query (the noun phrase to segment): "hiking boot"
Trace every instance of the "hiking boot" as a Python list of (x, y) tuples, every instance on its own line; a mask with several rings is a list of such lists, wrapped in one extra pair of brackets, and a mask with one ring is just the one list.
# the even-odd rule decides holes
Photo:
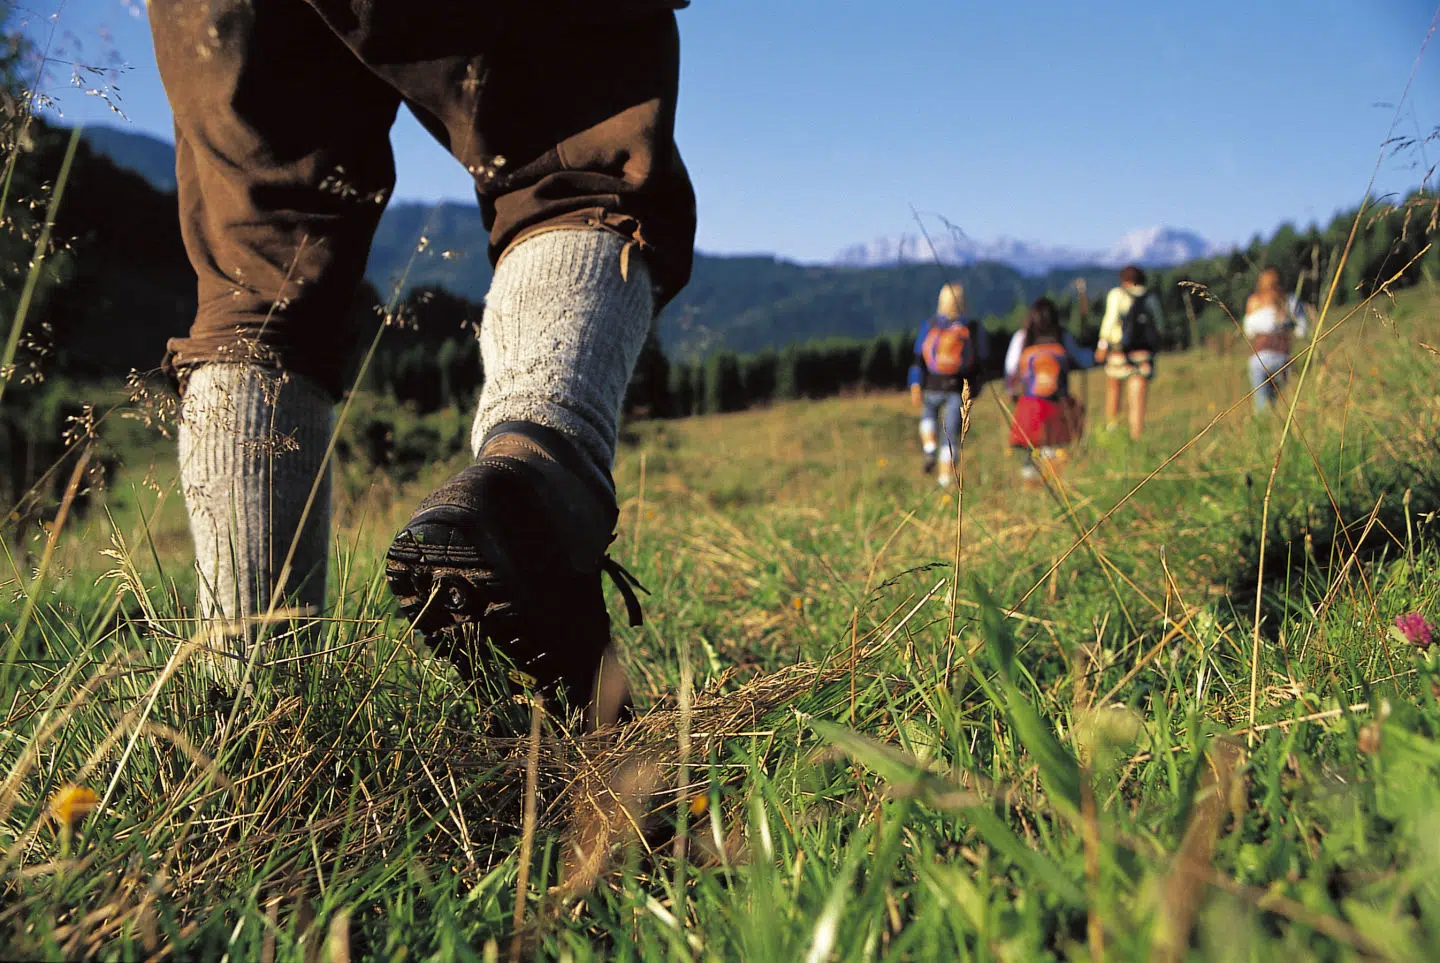
[(927, 475), (931, 474), (935, 469), (938, 457), (936, 453), (925, 453), (922, 468), (923, 473)]
[(589, 726), (608, 725), (628, 713), (628, 688), (614, 656), (601, 576), (607, 572), (622, 592), (632, 627), (641, 624), (640, 606), (632, 588), (640, 583), (606, 554), (619, 515), (613, 493), (594, 482), (581, 455), (555, 430), (525, 422), (504, 422), (488, 432), (475, 462), (424, 499), (392, 543), (386, 555), (386, 579), (403, 612), (437, 653), (449, 658), (467, 683), (503, 671), (513, 693), (534, 692), (563, 698), (571, 708), (585, 707)]

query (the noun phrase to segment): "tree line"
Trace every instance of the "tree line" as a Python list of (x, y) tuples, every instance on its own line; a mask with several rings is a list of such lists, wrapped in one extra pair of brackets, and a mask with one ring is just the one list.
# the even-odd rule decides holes
[[(174, 199), (80, 143), (42, 268), (36, 257), (46, 202), (69, 143), (69, 131), (33, 119), (28, 125), (0, 122), (0, 148), (13, 159), (9, 198), (0, 226), (0, 344), (8, 340), (28, 278), (37, 279), (11, 364), (0, 375), (6, 386), (0, 421), (0, 495), (8, 509), (65, 450), (62, 434), (100, 385), (154, 367), (166, 338), (182, 334), (195, 311), (194, 284), (174, 223)], [(773, 312), (749, 311), (754, 345), (764, 345), (760, 330), (794, 344), (739, 352), (701, 338), (680, 341), (667, 356), (655, 332), (648, 338), (626, 400), (627, 417), (677, 417), (735, 411), (772, 401), (901, 388), (911, 360), (914, 327), (949, 273), (934, 264), (827, 273), (819, 288), (774, 267), (755, 281), (778, 308)], [(1389, 284), (1397, 288), (1440, 278), (1436, 195), (1419, 192), (1389, 203), (1368, 204), (1357, 225), (1355, 209), (1339, 214), (1326, 227), (1287, 225), (1225, 254), (1149, 273), (1166, 311), (1165, 346), (1179, 350), (1207, 340), (1235, 341), (1240, 310), (1260, 270), (1273, 265), (1306, 303), (1322, 303), (1333, 280), (1336, 303), (1347, 306)], [(420, 414), (472, 407), (484, 378), (475, 337), (484, 305), (435, 286), (413, 289), (397, 300), (364, 285), (353, 311), (356, 385), (381, 400), (386, 411)], [(1047, 288), (1081, 343), (1096, 342), (1100, 299), (1115, 274), (1090, 269), (1049, 274), (1028, 287), (1014, 286), (1009, 312), (985, 317), (997, 345), (984, 377), (998, 376), (1005, 339), (1020, 325), (1030, 297)], [(983, 265), (965, 269), (966, 284), (992, 288), (985, 304), (994, 304), (1014, 273)], [(714, 265), (732, 273), (699, 279), (699, 285), (749, 286), (746, 258)], [(858, 329), (862, 314), (893, 329), (879, 334), (835, 337), (833, 331)], [(1072, 281), (1082, 277), (1090, 284), (1091, 310), (1083, 311)], [(384, 441), (386, 417), (365, 437)], [(898, 308), (901, 300), (921, 307), (914, 317)], [(362, 370), (357, 365), (373, 342), (377, 347)], [(0, 56), (0, 92), (8, 69)]]
[[(667, 357), (653, 329), (645, 343), (624, 405), (628, 417), (672, 418), (737, 411), (775, 401), (823, 398), (851, 392), (894, 390), (903, 387), (912, 358), (916, 328), (864, 338), (821, 338), (779, 348), (742, 353), (722, 349), (675, 359)], [(1328, 227), (1303, 230), (1284, 224), (1267, 240), (1257, 236), (1249, 245), (1222, 255), (1149, 272), (1149, 286), (1160, 296), (1166, 317), (1162, 337), (1166, 350), (1183, 350), (1208, 339), (1236, 339), (1241, 308), (1262, 268), (1274, 266), (1305, 303), (1322, 303), (1349, 237), (1356, 212), (1338, 214)], [(383, 317), (389, 328), (360, 385), (427, 413), (449, 406), (470, 407), (484, 379), (475, 338), (484, 306), (436, 287), (415, 289), (387, 312), (372, 288), (362, 293), (360, 312)], [(1440, 281), (1440, 245), (1431, 245), (1440, 198), (1418, 193), (1397, 204), (1373, 208), (1360, 224), (1334, 292), (1340, 306), (1368, 297), (1387, 282), (1401, 288), (1427, 279)], [(1097, 342), (1104, 291), (1092, 292), (1088, 307), (1073, 288), (1052, 293), (1077, 340), (1091, 347)], [(1022, 324), (1029, 304), (1018, 302), (1008, 314), (984, 319), (992, 339), (991, 361), (978, 380), (999, 377), (1006, 341)]]

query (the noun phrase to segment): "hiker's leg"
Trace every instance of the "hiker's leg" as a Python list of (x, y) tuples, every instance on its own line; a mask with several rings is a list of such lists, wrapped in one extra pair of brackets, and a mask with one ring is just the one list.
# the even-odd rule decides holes
[[(516, 420), (551, 427), (582, 451), (607, 486), (623, 393), (654, 314), (688, 280), (693, 253), (694, 196), (673, 138), (680, 39), (667, 3), (570, 4), (548, 15), (526, 12), (523, 5), (476, 2), (457, 12), (439, 0), (357, 6), (346, 0), (310, 0), (357, 55), (403, 94), (421, 122), (474, 174), (483, 217), (490, 232), (490, 257), (498, 262), (480, 331), (485, 380), (473, 431), (475, 449), (495, 425)], [(414, 40), (414, 24), (442, 20), (451, 42), (437, 52)]]
[(622, 273), (626, 240), (607, 231), (564, 230), (538, 234), (515, 245), (497, 268), (487, 299), (479, 338), (485, 377), (472, 429), (472, 449), (478, 454), (489, 431), (505, 422), (533, 422), (559, 431), (589, 459), (596, 482), (613, 489), (611, 478), (622, 399), (655, 310), (650, 272), (642, 259), (634, 256)]
[(1106, 387), (1105, 406), (1106, 426), (1108, 431), (1113, 429), (1118, 422), (1122, 403), (1122, 392), (1125, 379), (1111, 376), (1106, 376), (1105, 381)]
[(1251, 387), (1255, 389), (1254, 402), (1257, 411), (1263, 410), (1270, 404), (1277, 400), (1284, 376), (1283, 370), (1288, 359), (1284, 354), (1268, 351), (1262, 351), (1252, 355), (1248, 363)]
[(183, 395), (179, 439), (182, 483), (197, 551), (203, 615), (236, 619), (268, 610), (276, 587), (311, 607), (323, 605), (330, 490), (323, 457), (331, 430), (333, 402), (342, 389), (352, 299), (364, 267), (369, 242), (394, 176), (387, 134), (400, 98), (360, 65), (307, 7), (285, 0), (151, 0), (149, 10), (158, 66), (175, 116), (178, 195), (183, 240), (198, 281), (198, 311), (189, 336), (170, 341), (166, 365), (177, 374)]
[(1266, 359), (1266, 367), (1271, 373), (1269, 381), (1271, 388), (1272, 401), (1282, 401), (1281, 393), (1288, 381), (1293, 368), (1288, 367), (1290, 359), (1286, 354), (1276, 353), (1271, 357)]
[(941, 429), (939, 443), (938, 482), (943, 487), (948, 486), (955, 476), (954, 468), (961, 456), (961, 418), (962, 396), (960, 392), (944, 392), (943, 397), (943, 406), (941, 410)]
[(962, 408), (963, 404), (962, 393), (957, 391), (946, 394), (944, 410), (944, 430), (945, 448), (952, 456), (952, 460), (958, 461), (963, 440)]
[(387, 578), (403, 609), (468, 678), (476, 678), (496, 650), (512, 661), (516, 683), (586, 703), (592, 725), (616, 717), (603, 692), (623, 701), (624, 679), (606, 678), (610, 637), (600, 572), (617, 568), (604, 557), (618, 516), (610, 472), (624, 390), (655, 312), (687, 282), (693, 255), (694, 195), (672, 136), (678, 81), (678, 30), (665, 0), (556, 5), (483, 2), (309, 0), (355, 54), (402, 94), (421, 122), (473, 173), (495, 269), (479, 338), (485, 379), (473, 429), (476, 463), (424, 499), (387, 551)]
[(1034, 465), (1031, 449), (1027, 446), (1016, 445), (1011, 447), (1011, 454), (1017, 466), (1020, 477), (1023, 481), (1029, 481), (1038, 478), (1038, 472)]
[(919, 423), (919, 432), (924, 458), (924, 470), (928, 473), (933, 469), (939, 457), (938, 424), (939, 413), (945, 397), (943, 392), (925, 391), (922, 395), (922, 411)]
[(1147, 404), (1149, 379), (1137, 374), (1132, 376), (1127, 380), (1126, 393), (1126, 403), (1130, 437), (1134, 440), (1139, 440), (1143, 432)]
[(1273, 392), (1273, 387), (1270, 381), (1270, 376), (1259, 354), (1252, 354), (1247, 363), (1249, 383), (1253, 392), (1253, 403), (1256, 411), (1262, 411), (1269, 405)]
[(330, 510), (330, 477), (320, 464), (332, 430), (332, 399), (307, 377), (253, 364), (204, 363), (189, 370), (181, 404), (178, 443), (181, 481), (195, 550), (201, 616), (232, 621), (263, 613), (289, 599), (314, 612), (324, 605)]
[(1082, 441), (1085, 429), (1085, 409), (1083, 404), (1072, 396), (1067, 396), (1061, 400), (1061, 416), (1064, 427), (1064, 434), (1067, 445), (1073, 445)]

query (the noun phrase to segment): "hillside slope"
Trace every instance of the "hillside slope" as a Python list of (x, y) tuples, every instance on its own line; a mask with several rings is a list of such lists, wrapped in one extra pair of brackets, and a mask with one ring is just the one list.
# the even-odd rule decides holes
[[(64, 283), (45, 300), (44, 321), (52, 325), (54, 349), (66, 371), (83, 376), (120, 375), (157, 364), (166, 339), (185, 331), (194, 309), (194, 286), (181, 248), (173, 195), (164, 191), (162, 155), (170, 145), (139, 135), (95, 129), (81, 147), (59, 215), (56, 235), (69, 243), (62, 255)], [(1005, 315), (1043, 293), (1063, 295), (1080, 275), (1097, 294), (1115, 281), (1113, 269), (1068, 269), (1032, 276), (997, 262), (952, 267), (920, 262), (877, 267), (810, 266), (768, 256), (699, 256), (689, 285), (663, 312), (657, 329), (661, 343), (671, 357), (689, 359), (718, 348), (744, 352), (833, 336), (867, 338), (879, 333), (911, 329), (933, 311), (935, 293), (946, 279), (959, 279), (967, 286), (973, 315)], [(397, 202), (385, 212), (372, 247), (366, 278), (382, 293), (436, 285), (472, 302), (482, 301), (490, 280), (486, 235), (474, 205), (449, 203), (433, 206)], [(1208, 302), (1237, 304), (1261, 263), (1277, 265), (1287, 279), (1300, 277), (1303, 296), (1312, 301), (1349, 233), (1349, 215), (1342, 215), (1323, 230), (1281, 227), (1269, 243), (1154, 273), (1179, 344), (1204, 331), (1207, 310), (1213, 326), (1228, 327), (1228, 317)], [(1416, 209), (1421, 224), (1429, 218), (1426, 195), (1417, 195), (1388, 216), (1367, 218), (1337, 295), (1344, 298), (1407, 265), (1424, 243), (1422, 232), (1407, 228)], [(36, 149), (21, 160), (20, 180), (37, 185), (55, 176), (65, 148), (67, 130), (37, 124)], [(1408, 273), (1403, 283), (1440, 273), (1439, 245)], [(29, 258), (22, 240), (11, 259), (18, 279)], [(1195, 297), (1177, 284), (1184, 279), (1203, 283)]]
[[(1027, 274), (998, 262), (943, 268), (928, 262), (860, 267), (802, 265), (771, 256), (728, 256), (698, 254), (691, 283), (663, 313), (658, 327), (662, 345), (672, 354), (689, 355), (720, 347), (744, 352), (827, 336), (863, 337), (912, 327), (932, 311), (935, 292), (947, 278), (960, 278), (968, 288), (974, 313), (1003, 314), (1046, 291), (1061, 290), (1082, 273), (1096, 289), (1113, 282), (1114, 272), (1106, 268)], [(441, 287), (472, 302), (482, 301), (493, 273), (487, 258), (488, 237), (475, 204), (448, 202), (432, 205), (400, 201), (386, 207), (372, 245), (365, 277), (382, 295), (422, 287)], [(159, 195), (174, 190), (173, 147), (163, 140), (114, 128), (88, 128), (83, 138), (95, 154), (127, 173), (139, 174)], [(102, 164), (86, 164), (75, 177), (95, 181), (92, 190), (104, 194), (115, 175)], [(178, 235), (178, 229), (161, 217), (145, 216), (150, 233)], [(184, 265), (156, 263), (156, 270), (173, 277)], [(146, 207), (163, 211), (166, 203), (159, 197), (143, 199)], [(122, 237), (94, 237), (108, 245), (124, 243)], [(43, 157), (39, 165), (54, 164), (54, 157)]]
[[(15, 628), (0, 665), (6, 699), (0, 804), (14, 868), (4, 886), (10, 957), (313, 960), (317, 944), (338, 958), (497, 959), (519, 905), (527, 920), (513, 955), (523, 959), (964, 960), (1431, 960), (1440, 935), (1433, 855), (1440, 810), (1440, 660), (1430, 642), (1440, 609), (1436, 393), (1440, 308), (1433, 287), (1331, 315), (1295, 412), (1251, 413), (1242, 357), (1190, 351), (1156, 377), (1153, 429), (1139, 445), (1097, 433), (1051, 491), (1016, 486), (994, 395), (981, 396), (966, 448), (963, 505), (919, 472), (914, 413), (896, 393), (641, 426), (617, 466), (620, 536), (609, 549), (647, 588), (644, 627), (613, 623), (620, 660), (633, 683), (638, 717), (624, 729), (585, 741), (539, 710), (460, 679), (398, 614), (384, 586), (384, 546), (419, 498), (456, 466), (436, 464), (407, 482), (339, 459), (331, 609), (298, 631), (275, 630), (245, 669), (228, 673), (193, 620), (194, 572), (171, 443), (139, 454), (93, 510), (27, 542), (37, 567), (0, 592), (0, 621)], [(648, 814), (666, 845), (641, 847), (631, 828)]]

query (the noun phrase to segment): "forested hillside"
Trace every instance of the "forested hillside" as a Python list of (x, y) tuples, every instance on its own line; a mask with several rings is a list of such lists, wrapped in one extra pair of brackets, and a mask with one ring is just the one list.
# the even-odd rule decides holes
[[(1083, 342), (1094, 344), (1099, 298), (1115, 278), (1110, 270), (1060, 271), (1036, 278), (995, 263), (952, 269), (928, 263), (869, 268), (809, 267), (766, 256), (700, 257), (691, 284), (664, 313), (643, 352), (626, 401), (628, 416), (668, 417), (734, 411), (785, 399), (816, 399), (853, 391), (895, 389), (904, 383), (914, 329), (931, 311), (942, 280), (958, 276), (967, 286), (972, 308), (1002, 340), (1018, 326), (1029, 301), (1043, 292), (1056, 297), (1071, 328)], [(31, 487), (37, 468), (54, 463), (99, 380), (110, 383), (157, 368), (167, 339), (184, 332), (194, 311), (194, 283), (181, 246), (174, 197), (80, 141), (67, 176), (49, 247), (24, 322), (0, 428), (1, 488), (15, 495)], [(394, 205), (375, 238), (371, 276), (352, 306), (355, 358), (378, 332), (380, 349), (356, 385), (367, 392), (344, 442), (373, 465), (395, 471), (465, 445), (462, 419), (441, 439), (424, 413), (470, 408), (483, 378), (474, 335), (490, 273), (478, 218), (466, 205), (437, 207)], [(1354, 225), (1354, 245), (1335, 290), (1342, 304), (1392, 280), (1397, 289), (1440, 274), (1440, 249), (1425, 247), (1438, 219), (1435, 195), (1416, 194), (1398, 203), (1368, 205), (1362, 219), (1344, 212), (1323, 229), (1285, 227), (1232, 253), (1150, 273), (1164, 304), (1166, 346), (1174, 350), (1214, 336), (1233, 337), (1236, 313), (1263, 265), (1275, 265), (1306, 302), (1320, 302)], [(47, 207), (69, 143), (71, 132), (36, 122), (11, 177), (11, 192), (28, 203), (12, 207), (0, 236), (0, 313), (8, 332), (34, 261)], [(1088, 282), (1092, 310), (1082, 311), (1074, 281), (1080, 275)], [(999, 350), (986, 375), (998, 375)]]
[[(195, 299), (181, 248), (172, 194), (156, 189), (158, 151), (169, 145), (140, 135), (82, 140), (59, 207), (54, 236), (60, 244), (35, 314), (48, 326), (30, 328), (49, 371), (85, 378), (119, 376), (157, 364), (166, 339), (184, 331)], [(1070, 301), (1077, 276), (1097, 295), (1114, 282), (1114, 272), (1102, 269), (1057, 271), (1036, 278), (996, 263), (946, 269), (932, 263), (863, 268), (802, 265), (768, 256), (708, 256), (698, 255), (692, 281), (658, 320), (658, 344), (671, 361), (701, 368), (716, 353), (754, 355), (821, 340), (881, 341), (913, 328), (933, 310), (935, 291), (949, 277), (965, 282), (973, 313), (1013, 329), (1025, 304), (1043, 293)], [(375, 304), (382, 301), (407, 319), (406, 334), (388, 334), (377, 377), (408, 397), (400, 382), (422, 384), (431, 404), (467, 389), (473, 377), (437, 379), (403, 357), (423, 343), (428, 363), (470, 364), (469, 323), (475, 321), (491, 274), (478, 213), (468, 204), (430, 206), (392, 204), (376, 236), (368, 274), (373, 290), (362, 291), (355, 312), (361, 331), (373, 331)], [(1274, 264), (1307, 300), (1315, 301), (1346, 241), (1354, 214), (1342, 212), (1327, 228), (1282, 226), (1267, 242), (1258, 239), (1245, 249), (1151, 273), (1168, 311), (1167, 338), (1175, 347), (1231, 324), (1220, 305), (1238, 305), (1262, 264)], [(1426, 228), (1436, 217), (1434, 197), (1417, 195), (1400, 204), (1372, 208), (1362, 223), (1337, 293), (1342, 301), (1399, 272), (1401, 285), (1429, 273), (1440, 274), (1440, 251), (1430, 250), (1418, 261)], [(59, 171), (69, 132), (35, 122), (32, 147), (16, 165), (16, 186), (24, 196), (38, 196)], [(13, 223), (6, 260), (13, 277), (25, 271), (33, 245), (21, 219)], [(91, 144), (122, 152), (121, 162), (147, 176), (119, 168)]]

